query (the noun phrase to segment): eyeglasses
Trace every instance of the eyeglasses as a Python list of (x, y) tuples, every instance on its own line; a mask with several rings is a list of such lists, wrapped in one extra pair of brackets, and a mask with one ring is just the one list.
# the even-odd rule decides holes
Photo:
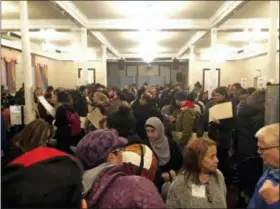
[(272, 149), (275, 148), (279, 148), (279, 146), (271, 146), (273, 147), (269, 147), (263, 148), (259, 147), (259, 151), (262, 153), (266, 150)]
[(124, 148), (117, 148), (111, 152), (115, 154), (116, 154), (120, 152), (123, 152), (124, 150)]

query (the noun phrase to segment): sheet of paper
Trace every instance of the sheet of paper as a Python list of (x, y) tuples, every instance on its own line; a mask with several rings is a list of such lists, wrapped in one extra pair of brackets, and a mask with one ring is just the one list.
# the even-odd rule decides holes
[(209, 109), (209, 122), (213, 121), (215, 119), (219, 120), (221, 119), (232, 118), (233, 116), (232, 107), (232, 103), (230, 102), (225, 102), (227, 103), (218, 104)]
[(80, 117), (81, 124), (81, 128), (84, 129), (85, 127), (86, 117)]
[(22, 125), (22, 119), (21, 106), (10, 106), (10, 113), (11, 125)]
[(44, 97), (45, 96), (39, 96), (38, 99), (40, 102), (51, 116), (54, 117), (55, 117), (55, 108), (51, 106), (48, 102)]
[(93, 125), (98, 129), (100, 129), (100, 126), (99, 122), (103, 119), (103, 115), (101, 113), (98, 108), (95, 108), (94, 110), (87, 114), (89, 115), (87, 117), (88, 119), (92, 124)]

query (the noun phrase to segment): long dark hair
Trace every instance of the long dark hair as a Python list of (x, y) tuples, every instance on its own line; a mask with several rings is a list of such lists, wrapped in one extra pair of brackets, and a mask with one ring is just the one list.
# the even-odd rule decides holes
[[(194, 181), (195, 184), (200, 185), (200, 181), (199, 177), (201, 172), (202, 162), (207, 152), (208, 148), (212, 146), (216, 146), (216, 143), (208, 138), (204, 137), (206, 138), (202, 138), (191, 141), (188, 145), (184, 157), (184, 163), (182, 171), (184, 175), (185, 179), (185, 183), (186, 185), (190, 178)], [(218, 183), (218, 178), (216, 173), (213, 173), (214, 177)]]

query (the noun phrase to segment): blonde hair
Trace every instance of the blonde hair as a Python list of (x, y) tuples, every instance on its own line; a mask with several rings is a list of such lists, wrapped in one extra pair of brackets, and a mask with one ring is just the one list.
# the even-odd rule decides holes
[(255, 135), (256, 138), (263, 138), (265, 144), (272, 145), (276, 143), (279, 144), (279, 129), (280, 123), (276, 123), (274, 124), (268, 125), (260, 129)]
[(100, 100), (101, 103), (106, 106), (107, 105), (109, 104), (109, 100), (107, 96), (101, 92), (95, 92), (94, 95), (95, 96), (99, 99), (97, 100)]

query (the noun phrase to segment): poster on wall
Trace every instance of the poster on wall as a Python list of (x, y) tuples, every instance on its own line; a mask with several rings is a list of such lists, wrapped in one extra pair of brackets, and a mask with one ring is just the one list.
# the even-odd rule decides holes
[(243, 88), (247, 88), (247, 78), (241, 78), (240, 81), (240, 83)]
[(258, 77), (257, 82), (257, 88), (259, 89), (266, 88), (266, 78), (264, 77)]
[(17, 106), (13, 105), (15, 106), (10, 106), (10, 115), (11, 125), (22, 125), (22, 111), (21, 106)]
[(204, 73), (204, 87), (205, 91), (208, 91), (208, 97), (211, 98), (211, 95), (214, 90), (218, 87), (219, 79), (218, 81), (219, 75), (219, 71), (217, 70), (216, 69), (214, 75), (211, 70), (205, 70)]

